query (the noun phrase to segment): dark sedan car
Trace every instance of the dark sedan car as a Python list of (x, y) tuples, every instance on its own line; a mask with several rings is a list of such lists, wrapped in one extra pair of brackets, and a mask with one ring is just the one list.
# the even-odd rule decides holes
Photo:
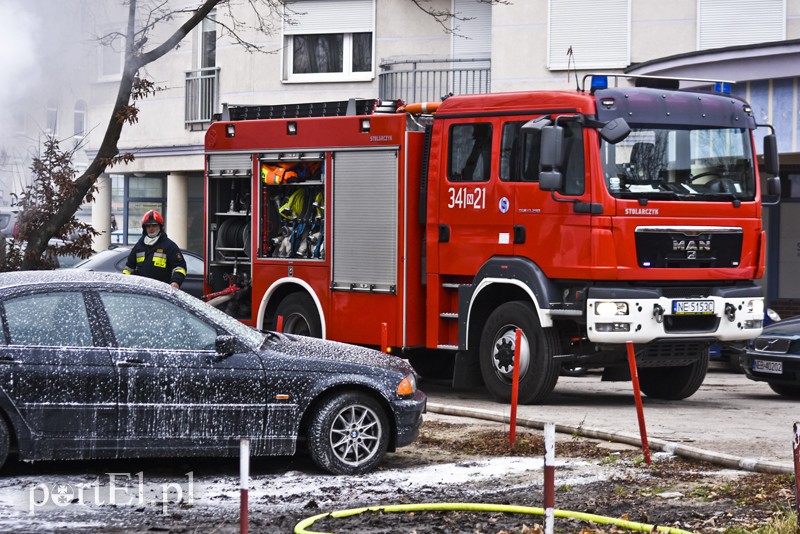
[(750, 343), (741, 361), (747, 377), (753, 380), (767, 382), (772, 390), (781, 395), (791, 397), (800, 397), (800, 318), (795, 318), (774, 323), (764, 328), (762, 334)]
[(418, 434), (427, 397), (417, 387), (412, 368), (401, 359), (369, 349), (305, 337), (258, 332), (214, 308), (167, 285), (146, 278), (75, 270), (0, 273), (0, 318), (2, 322), (0, 372), (0, 466), (6, 460), (11, 442), (17, 445), (20, 460), (37, 460), (172, 456), (237, 456), (241, 438), (250, 438), (252, 455), (292, 455), (300, 441), (318, 467), (337, 474), (359, 474), (374, 468), (388, 452), (412, 442)]
[[(89, 258), (78, 263), (73, 267), (79, 269), (104, 272), (114, 272), (121, 273), (125, 267), (127, 259), (132, 248), (131, 246), (117, 246), (93, 255)], [(204, 265), (201, 257), (189, 251), (181, 250), (187, 264), (187, 275), (180, 289), (198, 298), (204, 294), (203, 279)]]

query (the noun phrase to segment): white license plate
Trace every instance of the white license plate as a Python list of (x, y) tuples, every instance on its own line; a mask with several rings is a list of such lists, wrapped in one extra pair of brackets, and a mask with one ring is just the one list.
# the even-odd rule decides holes
[(753, 370), (759, 372), (777, 374), (782, 374), (783, 370), (783, 362), (779, 362), (760, 360), (756, 359), (753, 363)]
[(673, 303), (673, 314), (680, 315), (703, 315), (714, 314), (714, 300), (675, 300)]

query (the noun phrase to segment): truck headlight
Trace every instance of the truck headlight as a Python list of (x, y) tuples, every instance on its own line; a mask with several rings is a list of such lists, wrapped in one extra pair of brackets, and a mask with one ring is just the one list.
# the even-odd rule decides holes
[(764, 303), (763, 299), (753, 299), (748, 301), (746, 307), (747, 312), (758, 316), (763, 318), (764, 310)]
[(606, 302), (604, 301), (595, 303), (595, 315), (602, 316), (617, 316), (628, 315), (628, 304), (625, 302)]

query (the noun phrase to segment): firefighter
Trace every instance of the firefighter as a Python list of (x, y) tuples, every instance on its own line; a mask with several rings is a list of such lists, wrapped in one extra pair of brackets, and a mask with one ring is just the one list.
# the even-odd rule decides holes
[(187, 271), (187, 266), (179, 247), (173, 241), (169, 239), (164, 231), (164, 220), (161, 214), (155, 210), (150, 210), (142, 217), (142, 236), (134, 246), (129, 256), (123, 273), (139, 275), (169, 283), (172, 287), (179, 288), (184, 281)]

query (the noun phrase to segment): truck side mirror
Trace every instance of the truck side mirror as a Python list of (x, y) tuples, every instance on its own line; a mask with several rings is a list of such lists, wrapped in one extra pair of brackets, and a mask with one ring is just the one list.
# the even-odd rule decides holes
[(779, 161), (777, 143), (777, 139), (774, 134), (770, 134), (764, 137), (763, 147), (764, 161), (763, 170), (769, 174), (778, 175), (779, 173)]
[(599, 134), (603, 140), (611, 144), (616, 144), (625, 139), (631, 132), (631, 128), (622, 116), (608, 122), (599, 130)]
[(563, 186), (563, 177), (562, 173), (556, 170), (551, 171), (540, 172), (539, 183), (540, 189), (546, 191), (559, 191)]
[(564, 152), (564, 131), (562, 127), (553, 125), (555, 126), (547, 126), (542, 129), (540, 148), (540, 163), (542, 167), (557, 168), (561, 166), (563, 162)]
[(767, 195), (780, 197), (781, 193), (781, 184), (779, 176), (775, 176), (767, 178), (766, 183)]

